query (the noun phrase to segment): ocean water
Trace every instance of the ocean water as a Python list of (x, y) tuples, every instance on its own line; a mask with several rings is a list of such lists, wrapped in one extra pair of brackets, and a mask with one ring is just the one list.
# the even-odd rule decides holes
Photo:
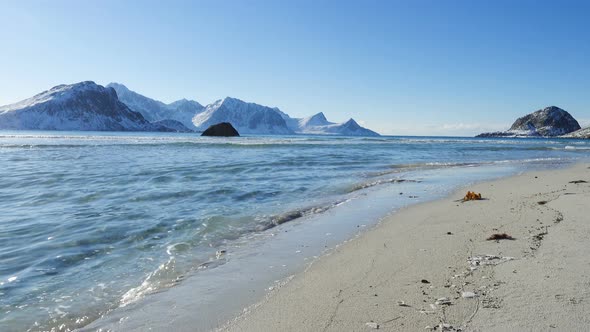
[(415, 197), (400, 190), (437, 194), (476, 178), (460, 174), (475, 174), (483, 179), (486, 174), (507, 175), (533, 168), (560, 167), (590, 157), (590, 141), (551, 139), (503, 139), (408, 137), (357, 138), (306, 136), (266, 136), (230, 138), (202, 138), (195, 134), (149, 133), (0, 132), (0, 331), (66, 331), (86, 326), (111, 311), (132, 305), (148, 295), (173, 289), (206, 270), (210, 281), (216, 277), (216, 268), (225, 264), (228, 247), (237, 258), (241, 249), (254, 241), (265, 241), (263, 235), (288, 226), (295, 233), (320, 217), (337, 211), (374, 209), (363, 202), (374, 195), (376, 201), (410, 204)]

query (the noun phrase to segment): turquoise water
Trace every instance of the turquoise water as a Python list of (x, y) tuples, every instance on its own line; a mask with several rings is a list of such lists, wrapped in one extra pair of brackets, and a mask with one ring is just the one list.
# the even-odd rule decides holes
[[(452, 172), (467, 168), (509, 167), (520, 170), (538, 167), (558, 167), (589, 157), (590, 142), (581, 140), (443, 138), (429, 137), (397, 137), (357, 138), (304, 136), (282, 137), (202, 138), (192, 134), (43, 132), (6, 132), (0, 132), (0, 313), (0, 331), (68, 330), (86, 325), (113, 309), (133, 303), (144, 296), (179, 284), (189, 275), (222, 263), (225, 249), (254, 235), (268, 232), (279, 224), (338, 209), (342, 203), (371, 193), (372, 189), (410, 183), (427, 188), (437, 169)], [(461, 184), (461, 176), (449, 177), (449, 185)], [(391, 200), (405, 199), (396, 193)]]

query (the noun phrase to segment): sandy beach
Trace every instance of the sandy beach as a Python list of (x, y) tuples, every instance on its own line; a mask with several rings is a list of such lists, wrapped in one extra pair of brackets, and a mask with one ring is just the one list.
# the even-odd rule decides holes
[[(587, 330), (590, 326), (590, 263), (588, 259), (590, 231), (588, 203), (590, 196), (590, 164), (579, 164), (566, 169), (534, 172), (463, 188), (444, 199), (403, 209), (364, 234), (336, 248), (284, 285), (275, 289), (261, 302), (247, 309), (244, 314), (225, 326), (223, 331), (368, 331), (377, 329), (391, 331), (457, 330), (470, 331), (540, 331), (559, 330), (564, 331)], [(468, 189), (482, 194), (483, 200), (460, 202)], [(505, 233), (514, 239), (487, 240), (491, 235)]]

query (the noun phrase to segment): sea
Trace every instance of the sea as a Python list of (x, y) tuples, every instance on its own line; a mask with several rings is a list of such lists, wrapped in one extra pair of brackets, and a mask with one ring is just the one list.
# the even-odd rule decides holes
[(0, 131), (0, 331), (142, 330), (164, 328), (173, 321), (197, 331), (218, 327), (336, 246), (356, 236), (406, 206), (444, 197), (463, 186), (533, 170), (564, 167), (590, 158), (590, 140), (554, 139), (421, 137), (249, 136), (231, 138), (201, 137), (197, 134), (28, 131)]

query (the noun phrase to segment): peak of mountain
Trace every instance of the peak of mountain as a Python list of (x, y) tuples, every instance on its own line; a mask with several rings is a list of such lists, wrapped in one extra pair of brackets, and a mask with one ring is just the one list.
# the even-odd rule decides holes
[(343, 123), (339, 124), (335, 124), (329, 125), (324, 127), (324, 132), (336, 135), (349, 136), (381, 136), (375, 132), (360, 126), (355, 120), (351, 118), (347, 121)]
[(351, 118), (342, 125), (351, 128), (360, 128), (360, 125), (353, 119)]
[(327, 135), (358, 136), (380, 136), (378, 133), (362, 127), (352, 119), (350, 119), (346, 122), (339, 124), (328, 121), (323, 112), (318, 113), (312, 116), (305, 118), (291, 118), (286, 114), (277, 110), (278, 113), (282, 115), (287, 124), (295, 133), (300, 134)]
[(253, 103), (246, 102), (236, 98), (227, 97), (206, 106), (204, 111), (194, 116), (192, 121), (197, 130), (205, 130), (210, 126), (218, 123), (225, 122), (231, 123), (241, 134), (293, 134), (293, 131), (289, 128), (281, 115), (273, 108)]
[(173, 111), (172, 117), (183, 117), (184, 121), (182, 122), (187, 122), (192, 127), (192, 117), (196, 114), (204, 110), (204, 106), (197, 102), (193, 100), (182, 99), (171, 103), (166, 106)]
[(107, 84), (106, 87), (110, 87), (116, 90), (116, 91), (125, 92), (131, 92), (126, 86), (120, 83), (114, 82), (110, 82), (112, 83)]
[(183, 99), (178, 100), (173, 102), (167, 105), (170, 107), (176, 108), (181, 107), (193, 107), (204, 108), (204, 106), (196, 101), (183, 98)]
[(321, 112), (312, 116), (299, 120), (299, 125), (301, 128), (310, 127), (324, 126), (333, 124), (334, 123), (328, 121), (325, 116), (323, 112)]
[(0, 129), (59, 130), (104, 131), (175, 131), (175, 129), (162, 125), (150, 123), (139, 113), (133, 111), (118, 99), (117, 94), (113, 88), (101, 86), (91, 81), (85, 81), (79, 83), (64, 85), (59, 85), (17, 103), (0, 107)]
[(165, 119), (157, 115), (162, 112), (166, 105), (159, 101), (147, 97), (128, 89), (125, 85), (117, 83), (110, 83), (105, 87), (113, 88), (116, 92), (120, 100), (133, 110), (140, 113), (149, 121), (157, 121)]
[(581, 128), (578, 122), (566, 111), (556, 106), (549, 106), (519, 118), (513, 123), (509, 130), (505, 132), (483, 133), (476, 137), (503, 137), (518, 136), (541, 137), (551, 137), (565, 135), (578, 130)]
[(120, 100), (122, 101), (134, 111), (141, 113), (148, 121), (155, 122), (165, 120), (175, 120), (181, 123), (188, 128), (195, 129), (192, 123), (192, 118), (204, 109), (202, 105), (195, 101), (184, 99), (179, 100), (169, 104), (150, 98), (128, 89), (125, 85), (118, 83), (111, 83), (106, 86), (111, 87), (116, 90)]

